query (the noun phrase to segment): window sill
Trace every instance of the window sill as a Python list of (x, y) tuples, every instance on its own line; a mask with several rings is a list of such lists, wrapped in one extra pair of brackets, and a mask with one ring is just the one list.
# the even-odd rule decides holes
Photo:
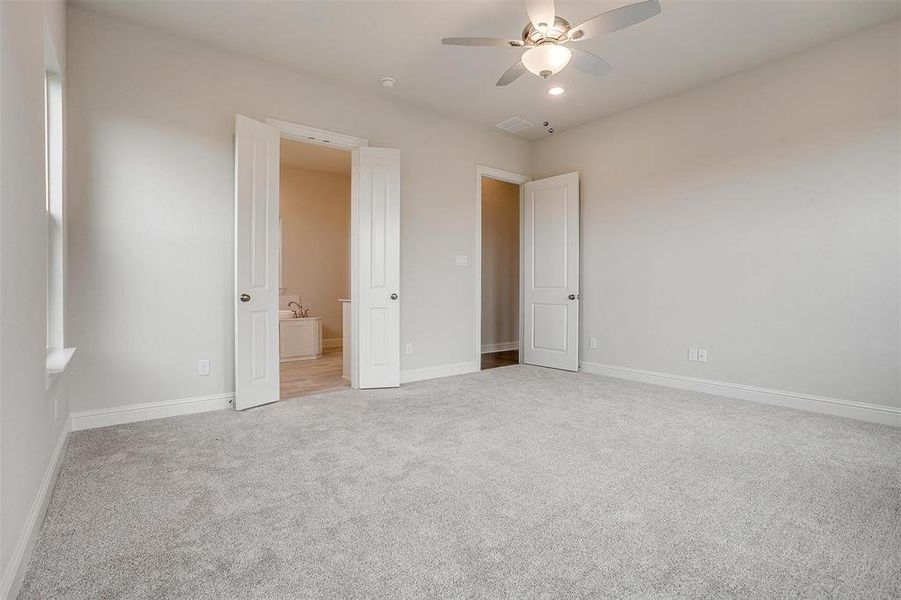
[(64, 373), (70, 361), (76, 350), (73, 346), (73, 348), (48, 349), (46, 360), (45, 379), (45, 388), (49, 390), (57, 376)]

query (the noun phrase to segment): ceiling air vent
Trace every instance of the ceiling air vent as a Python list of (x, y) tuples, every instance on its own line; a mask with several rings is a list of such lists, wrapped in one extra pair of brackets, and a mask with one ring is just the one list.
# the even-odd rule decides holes
[(495, 125), (496, 128), (512, 133), (516, 133), (534, 126), (532, 123), (517, 117), (512, 117), (496, 124)]

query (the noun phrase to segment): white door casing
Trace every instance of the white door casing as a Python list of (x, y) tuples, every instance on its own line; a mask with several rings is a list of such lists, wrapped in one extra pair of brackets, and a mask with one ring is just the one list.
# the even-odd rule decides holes
[(357, 332), (355, 359), (359, 388), (398, 387), (400, 382), (400, 218), (400, 150), (364, 146), (354, 150), (354, 158), (359, 176), (357, 195), (358, 201), (352, 243), (356, 248), (351, 254), (357, 258), (352, 267), (356, 274), (352, 279), (358, 286), (353, 292), (353, 330)]
[(524, 260), (523, 279), (524, 331), (521, 355), (524, 363), (574, 371), (578, 371), (579, 349), (579, 306), (580, 302), (579, 261), (579, 173), (569, 173), (545, 179), (525, 183), (523, 187), (523, 246)]
[(279, 269), (279, 131), (273, 127), (236, 114), (235, 155), (235, 283), (235, 408), (241, 410), (279, 400), (279, 342), (278, 319)]

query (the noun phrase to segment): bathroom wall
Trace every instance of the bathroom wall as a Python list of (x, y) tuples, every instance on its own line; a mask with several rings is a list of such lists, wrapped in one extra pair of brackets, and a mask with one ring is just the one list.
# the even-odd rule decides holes
[(285, 294), (299, 295), (302, 306), (310, 309), (311, 316), (322, 316), (324, 344), (329, 345), (340, 344), (342, 332), (342, 314), (338, 298), (349, 298), (349, 253), (351, 180), (349, 175), (330, 173), (282, 165), (280, 175), (280, 198), (282, 241), (282, 287), (287, 288)]
[(481, 287), (482, 292), (481, 341), (483, 351), (506, 349), (518, 342), (519, 268), (519, 185), (484, 177), (481, 182), (482, 196), (482, 225), (481, 240), (482, 244)]

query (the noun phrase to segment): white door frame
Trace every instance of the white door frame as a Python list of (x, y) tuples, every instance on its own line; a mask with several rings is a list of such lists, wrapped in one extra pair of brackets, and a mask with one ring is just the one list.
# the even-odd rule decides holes
[(476, 232), (474, 257), (475, 277), (475, 359), (476, 371), (481, 370), (481, 356), (482, 288), (481, 283), (482, 261), (482, 178), (486, 177), (515, 184), (519, 186), (519, 284), (519, 339), (521, 344), (523, 331), (523, 252), (523, 195), (522, 184), (531, 181), (530, 177), (520, 174), (483, 165), (476, 164), (476, 192), (475, 196), (476, 210)]
[[(359, 273), (357, 271), (359, 249), (357, 243), (358, 233), (357, 220), (359, 213), (359, 198), (358, 191), (359, 173), (356, 161), (351, 160), (351, 249), (350, 253), (351, 269), (351, 289), (350, 296), (352, 309), (351, 338), (351, 387), (358, 388), (358, 347), (359, 331), (356, 308)], [(281, 138), (286, 138), (301, 142), (350, 151), (368, 145), (367, 139), (357, 137), (321, 129), (310, 126), (272, 118), (266, 118), (265, 123), (277, 129)], [(282, 260), (280, 251), (278, 260)], [(349, 350), (343, 349), (343, 353)]]

